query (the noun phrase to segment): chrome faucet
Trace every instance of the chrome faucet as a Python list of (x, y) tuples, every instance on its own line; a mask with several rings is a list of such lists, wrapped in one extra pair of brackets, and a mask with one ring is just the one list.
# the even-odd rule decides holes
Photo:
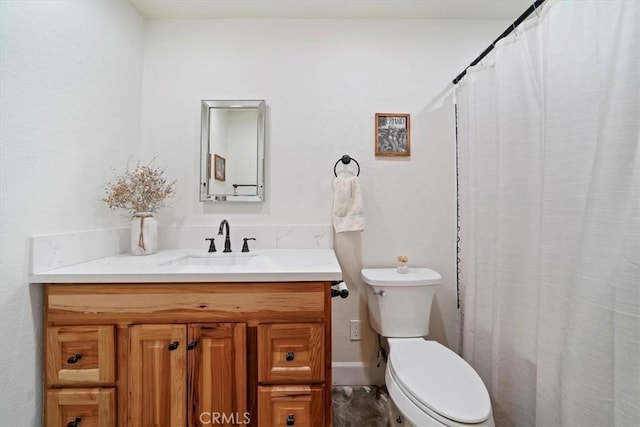
[(226, 232), (224, 248), (223, 252), (226, 253), (232, 252), (230, 245), (230, 230), (228, 221), (225, 219), (223, 219), (220, 224), (219, 228), (218, 235), (223, 235), (223, 229), (226, 225)]

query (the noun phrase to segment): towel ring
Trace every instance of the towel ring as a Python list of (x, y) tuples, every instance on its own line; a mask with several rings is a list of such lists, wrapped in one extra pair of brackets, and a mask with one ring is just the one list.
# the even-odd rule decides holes
[(358, 162), (353, 158), (348, 155), (344, 155), (335, 163), (334, 168), (334, 174), (337, 178), (336, 166), (341, 162), (346, 165), (350, 163), (351, 161), (355, 162), (356, 165), (358, 169), (357, 172), (356, 176), (359, 176), (360, 172), (360, 167)]

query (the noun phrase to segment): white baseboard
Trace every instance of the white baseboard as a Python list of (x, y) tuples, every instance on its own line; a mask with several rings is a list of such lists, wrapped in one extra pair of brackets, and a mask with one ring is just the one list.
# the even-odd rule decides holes
[(366, 364), (362, 362), (332, 362), (332, 371), (333, 385), (346, 385), (350, 386), (365, 385), (384, 385), (384, 372), (385, 364), (381, 365), (379, 368), (374, 365)]

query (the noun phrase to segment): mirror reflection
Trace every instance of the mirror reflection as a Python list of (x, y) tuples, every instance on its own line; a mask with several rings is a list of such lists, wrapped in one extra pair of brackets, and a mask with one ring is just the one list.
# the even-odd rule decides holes
[(200, 201), (262, 201), (264, 197), (264, 150), (265, 100), (202, 100), (201, 165)]

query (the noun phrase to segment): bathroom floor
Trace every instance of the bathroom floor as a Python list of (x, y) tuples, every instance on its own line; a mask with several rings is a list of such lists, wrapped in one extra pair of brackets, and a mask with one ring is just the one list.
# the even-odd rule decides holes
[(333, 423), (334, 427), (387, 427), (390, 425), (389, 421), (388, 406), (389, 398), (387, 390), (384, 386), (335, 386), (332, 391), (333, 401)]

